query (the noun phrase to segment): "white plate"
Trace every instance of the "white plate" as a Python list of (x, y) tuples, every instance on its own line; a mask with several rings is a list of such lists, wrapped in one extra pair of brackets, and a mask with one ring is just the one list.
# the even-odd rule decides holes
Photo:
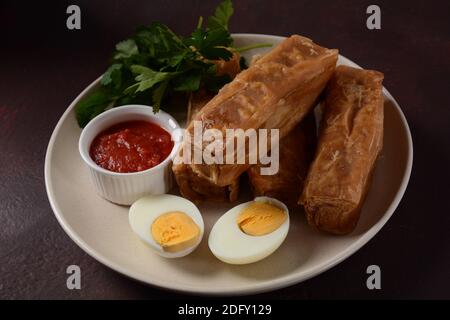
[[(398, 104), (385, 88), (385, 125), (384, 148), (376, 168), (371, 189), (366, 200), (358, 226), (352, 234), (340, 237), (328, 235), (313, 230), (307, 225), (302, 212), (291, 214), (291, 229), (285, 242), (273, 255), (257, 263), (240, 266), (227, 265), (216, 259), (208, 249), (207, 242), (209, 232), (214, 222), (231, 206), (227, 205), (207, 205), (199, 206), (205, 221), (205, 237), (197, 250), (185, 258), (170, 260), (159, 257), (146, 247), (130, 229), (127, 216), (128, 208), (110, 203), (97, 196), (88, 176), (88, 171), (79, 155), (77, 145), (81, 130), (75, 121), (74, 106), (99, 82), (98, 78), (75, 99), (60, 119), (49, 142), (45, 162), (45, 179), (48, 196), (55, 215), (65, 231), (81, 248), (98, 261), (123, 274), (148, 284), (180, 291), (216, 295), (248, 294), (272, 290), (295, 284), (319, 274), (339, 263), (358, 250), (376, 234), (393, 214), (406, 189), (412, 168), (412, 141), (407, 122)], [(234, 39), (237, 47), (255, 43), (278, 43), (285, 38), (275, 36), (247, 34), (235, 34)], [(264, 53), (267, 47), (246, 52), (246, 58), (250, 58), (253, 54)], [(340, 55), (339, 64), (358, 66)]]

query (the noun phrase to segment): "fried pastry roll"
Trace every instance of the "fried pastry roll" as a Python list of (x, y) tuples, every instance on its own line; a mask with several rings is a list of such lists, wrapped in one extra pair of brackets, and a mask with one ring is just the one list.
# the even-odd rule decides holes
[(384, 102), (382, 92), (382, 86), (383, 74), (379, 72), (352, 68), (344, 66), (338, 66), (326, 92), (324, 115), (321, 124), (317, 150), (309, 171), (300, 201), (304, 206), (309, 224), (321, 230), (336, 234), (347, 234), (354, 230), (360, 215), (360, 211), (370, 184), (370, 178), (377, 158), (382, 148), (383, 132)]
[(261, 175), (261, 169), (262, 165), (258, 164), (249, 168), (247, 172), (254, 196), (266, 196), (275, 198), (287, 204), (290, 208), (294, 208), (298, 206), (297, 202), (301, 194), (310, 163), (313, 158), (316, 140), (316, 128), (314, 115), (311, 113), (279, 142), (279, 169), (277, 173), (273, 175)]
[[(202, 132), (211, 128), (219, 130), (224, 137), (222, 145), (223, 151), (231, 152), (235, 159), (241, 151), (246, 157), (255, 152), (256, 145), (252, 149), (247, 147), (237, 150), (225, 138), (225, 129), (280, 129), (279, 136), (283, 137), (292, 130), (313, 107), (317, 99), (334, 71), (339, 51), (324, 48), (315, 44), (309, 39), (297, 35), (293, 35), (282, 42), (268, 53), (258, 60), (246, 70), (238, 74), (234, 80), (222, 88), (219, 92), (201, 111), (194, 119), (202, 123)], [(225, 186), (229, 185), (251, 166), (246, 159), (245, 164), (199, 163), (190, 164), (192, 171), (209, 180), (214, 184), (220, 186)], [(210, 142), (194, 144), (194, 149), (198, 147), (200, 155)], [(194, 126), (192, 122), (188, 127), (188, 131), (192, 136), (194, 132)]]
[[(229, 201), (233, 202), (237, 199), (239, 191), (239, 177), (229, 185), (221, 187), (214, 184), (192, 171), (190, 165), (182, 164), (173, 165), (172, 169), (181, 194), (185, 197), (195, 202), (211, 201), (224, 202)], [(190, 123), (192, 120), (209, 101), (213, 98), (215, 94), (204, 89), (200, 90), (190, 95), (188, 103), (188, 110), (187, 123)], [(218, 75), (227, 74), (233, 79), (240, 70), (240, 56), (235, 53), (230, 61), (213, 61), (216, 65)]]

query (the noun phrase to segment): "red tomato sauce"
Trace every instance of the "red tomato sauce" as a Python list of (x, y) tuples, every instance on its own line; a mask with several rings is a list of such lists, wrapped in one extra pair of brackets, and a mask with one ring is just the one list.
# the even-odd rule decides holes
[(122, 173), (126, 173), (142, 171), (153, 167), (159, 164), (166, 159), (171, 152), (174, 144), (169, 133), (159, 126), (153, 123), (145, 121), (127, 121), (115, 125), (98, 134), (90, 146), (90, 155), (94, 162), (103, 168), (115, 172)]

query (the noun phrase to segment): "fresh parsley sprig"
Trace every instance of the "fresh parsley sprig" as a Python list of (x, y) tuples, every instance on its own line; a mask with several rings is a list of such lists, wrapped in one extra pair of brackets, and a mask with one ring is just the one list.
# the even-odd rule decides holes
[(233, 12), (233, 6), (231, 0), (224, 0), (216, 9), (214, 15), (208, 18), (205, 27), (201, 16), (195, 30), (187, 37), (182, 37), (177, 35), (165, 25), (157, 22), (153, 23), (149, 26), (139, 28), (131, 38), (120, 42), (116, 45), (111, 64), (102, 76), (99, 88), (78, 103), (75, 110), (78, 123), (80, 127), (84, 127), (90, 120), (107, 109), (116, 106), (133, 103), (152, 104), (154, 112), (158, 111), (164, 100), (171, 92), (191, 92), (196, 91), (203, 85), (210, 91), (216, 92), (225, 84), (231, 80), (228, 75), (217, 76), (215, 66), (212, 60), (229, 60), (235, 52), (240, 52), (245, 48), (237, 49), (233, 48), (233, 41), (228, 30), (228, 24)]

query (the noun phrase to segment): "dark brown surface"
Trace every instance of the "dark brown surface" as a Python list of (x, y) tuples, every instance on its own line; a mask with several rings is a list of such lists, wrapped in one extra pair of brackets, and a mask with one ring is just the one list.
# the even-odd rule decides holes
[[(176, 32), (185, 33), (191, 31), (199, 15), (208, 15), (218, 1), (133, 1), (76, 1), (82, 9), (82, 31), (69, 31), (65, 28), (66, 6), (74, 2), (58, 1), (45, 5), (40, 2), (23, 4), (1, 1), (0, 6), (0, 223), (0, 298), (84, 298), (183, 298), (178, 294), (145, 286), (124, 277), (95, 261), (74, 244), (57, 223), (47, 200), (43, 174), (45, 150), (52, 131), (62, 113), (78, 93), (104, 70), (114, 44), (129, 35), (136, 26), (159, 20), (173, 27)], [(450, 1), (376, 1), (382, 7), (382, 30), (370, 31), (365, 28), (366, 8), (373, 1), (279, 1), (242, 1), (235, 1), (236, 13), (231, 23), (231, 31), (286, 35), (297, 33), (308, 36), (327, 47), (338, 47), (341, 53), (363, 66), (385, 72), (385, 85), (399, 102), (409, 122), (414, 140), (414, 161), (412, 177), (404, 198), (392, 218), (376, 237), (354, 255), (328, 272), (295, 286), (257, 296), (267, 298), (450, 298), (450, 244), (449, 169), (450, 103), (448, 86), (450, 71)], [(82, 289), (76, 292), (66, 289), (66, 266), (77, 263), (82, 269)], [(382, 268), (382, 290), (370, 291), (366, 288), (366, 267), (376, 263)]]

